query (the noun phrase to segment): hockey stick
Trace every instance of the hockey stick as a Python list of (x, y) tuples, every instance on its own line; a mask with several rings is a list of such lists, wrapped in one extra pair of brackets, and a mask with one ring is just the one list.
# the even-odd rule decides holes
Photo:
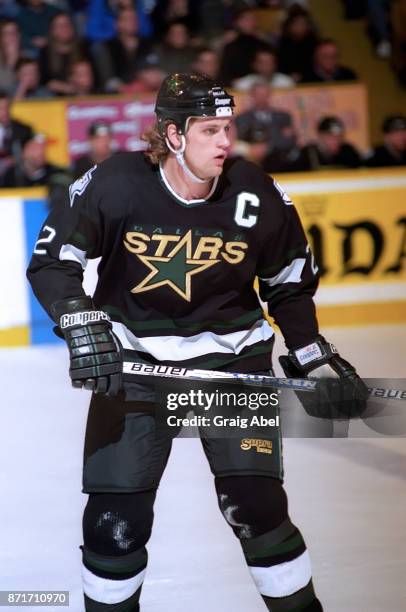
[[(209, 370), (191, 369), (176, 366), (158, 365), (152, 365), (143, 363), (124, 361), (123, 366), (123, 374), (131, 375), (152, 376), (161, 378), (180, 379), (192, 381), (216, 381), (220, 383), (233, 382), (251, 385), (261, 385), (271, 387), (275, 389), (289, 389), (297, 391), (306, 391), (311, 392), (316, 390), (319, 381), (306, 379), (280, 378), (266, 375)], [(398, 389), (369, 388), (370, 397), (375, 397), (383, 399), (393, 399), (406, 400), (406, 390)]]

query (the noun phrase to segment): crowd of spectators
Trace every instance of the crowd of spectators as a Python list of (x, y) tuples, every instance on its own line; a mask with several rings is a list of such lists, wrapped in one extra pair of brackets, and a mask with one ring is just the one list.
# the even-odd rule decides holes
[(406, 116), (396, 115), (386, 117), (382, 126), (382, 141), (365, 155), (355, 146), (346, 140), (346, 128), (344, 123), (338, 116), (322, 116), (315, 127), (315, 138), (301, 146), (292, 117), (288, 112), (274, 106), (272, 100), (272, 89), (265, 80), (254, 83), (248, 93), (251, 99), (250, 109), (236, 117), (236, 144), (235, 149), (238, 153), (260, 165), (269, 173), (308, 171), (329, 168), (390, 167), (406, 165)]
[[(405, 138), (392, 136), (397, 130), (406, 133), (399, 116), (385, 125), (382, 147), (391, 154), (388, 158), (377, 152), (367, 161), (345, 141), (345, 127), (338, 117), (323, 117), (317, 127), (316, 140), (300, 147), (291, 115), (283, 109), (273, 108), (272, 88), (290, 88), (302, 83), (326, 83), (357, 80), (357, 75), (351, 68), (341, 64), (339, 47), (334, 39), (324, 37), (304, 0), (2, 0), (0, 11), (0, 186), (42, 184), (61, 170), (46, 163), (45, 140), (27, 127), (9, 118), (10, 103), (14, 100), (37, 99), (68, 96), (85, 96), (102, 93), (119, 94), (155, 93), (167, 73), (194, 71), (206, 74), (249, 96), (250, 108), (236, 119), (237, 149), (269, 171), (309, 170), (327, 166), (355, 167), (366, 164), (379, 165), (379, 160), (404, 163)], [(268, 32), (258, 21), (258, 8), (278, 10), (283, 17), (278, 28)], [(104, 152), (94, 153), (99, 161), (112, 144), (111, 128), (100, 126), (89, 137), (89, 156), (102, 131)], [(362, 4), (371, 12), (384, 2), (365, 0)], [(354, 3), (346, 2), (347, 17), (356, 18), (348, 12)], [(77, 167), (69, 170), (76, 177)]]
[(348, 20), (363, 19), (366, 26), (366, 30), (377, 57), (388, 61), (398, 77), (401, 84), (406, 87), (406, 0), (342, 0), (344, 8), (344, 15)]
[[(255, 75), (267, 78), (273, 87), (288, 87), (297, 83), (356, 79), (356, 73), (339, 65), (339, 49), (333, 40), (322, 39), (316, 23), (302, 2), (238, 0), (4, 0), (0, 7), (0, 72), (1, 86), (13, 98), (18, 90), (19, 99), (26, 97), (77, 95), (92, 93), (125, 93), (143, 90), (145, 71), (153, 72), (154, 76), (145, 80), (157, 86), (166, 74), (176, 71), (185, 72), (203, 62), (227, 85), (247, 89)], [(283, 8), (285, 15), (278, 32), (264, 30), (258, 20), (257, 6)], [(31, 61), (30, 71), (39, 73), (39, 85), (26, 87), (19, 82), (19, 71), (22, 61)]]

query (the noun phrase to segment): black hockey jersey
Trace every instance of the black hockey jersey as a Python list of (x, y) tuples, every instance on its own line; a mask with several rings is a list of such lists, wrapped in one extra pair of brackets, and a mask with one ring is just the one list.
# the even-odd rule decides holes
[(88, 259), (101, 257), (94, 302), (111, 316), (114, 330), (126, 350), (134, 350), (147, 361), (192, 367), (250, 371), (263, 370), (269, 367), (274, 331), (264, 317), (262, 307), (253, 286), (255, 276), (259, 277), (260, 295), (283, 332), (288, 348), (302, 346), (312, 341), (318, 330), (312, 297), (317, 285), (317, 272), (295, 208), (283, 189), (256, 166), (243, 160), (228, 160), (220, 177), (205, 200), (185, 201), (172, 191), (162, 168), (152, 165), (141, 152), (118, 154), (88, 172), (69, 187), (70, 201), (61, 209), (52, 211), (42, 228), (28, 271), (28, 277), (36, 295), (49, 314), (52, 302), (83, 294), (83, 271)]

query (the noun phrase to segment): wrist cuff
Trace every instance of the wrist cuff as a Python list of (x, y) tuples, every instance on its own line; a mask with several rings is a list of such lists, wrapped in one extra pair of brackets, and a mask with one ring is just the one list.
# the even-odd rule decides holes
[(321, 336), (312, 343), (300, 348), (290, 351), (289, 355), (294, 361), (299, 368), (307, 368), (309, 364), (318, 363), (322, 363), (330, 360), (334, 355), (338, 356), (338, 352), (335, 346), (324, 339)]
[(71, 313), (67, 313), (63, 314), (60, 318), (59, 326), (61, 330), (77, 327), (84, 326), (90, 324), (96, 324), (102, 321), (110, 321), (108, 314), (103, 311), (92, 310), (90, 311), (83, 311)]

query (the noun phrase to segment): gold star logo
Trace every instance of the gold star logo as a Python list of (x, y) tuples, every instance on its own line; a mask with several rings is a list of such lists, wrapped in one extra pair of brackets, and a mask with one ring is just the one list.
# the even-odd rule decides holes
[(140, 260), (150, 269), (150, 274), (130, 291), (133, 293), (139, 293), (155, 289), (162, 286), (167, 285), (170, 287), (184, 299), (189, 302), (191, 301), (191, 277), (211, 267), (219, 262), (219, 260), (196, 260), (192, 258), (192, 233), (190, 229), (166, 257), (137, 255)]

